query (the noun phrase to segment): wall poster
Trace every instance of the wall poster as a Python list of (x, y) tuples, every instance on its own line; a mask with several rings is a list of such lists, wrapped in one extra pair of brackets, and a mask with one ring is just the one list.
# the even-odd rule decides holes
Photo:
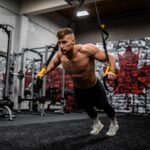
[[(115, 109), (116, 111), (120, 112), (124, 112), (145, 113), (150, 113), (150, 37), (147, 37), (143, 38), (139, 38), (131, 40), (127, 40), (113, 41), (107, 42), (107, 48), (108, 52), (112, 52), (116, 59), (116, 74), (118, 79), (118, 83), (119, 83), (116, 89), (113, 93), (107, 93), (107, 94), (109, 101)], [(105, 64), (98, 62), (96, 62), (96, 71), (98, 78), (102, 78), (103, 73)], [(103, 48), (102, 44), (97, 42), (96, 46), (100, 48)]]

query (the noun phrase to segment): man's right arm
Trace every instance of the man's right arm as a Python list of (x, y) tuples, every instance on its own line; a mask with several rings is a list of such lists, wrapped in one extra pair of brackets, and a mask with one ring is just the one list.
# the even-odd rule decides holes
[(59, 54), (57, 53), (56, 57), (53, 59), (51, 61), (46, 69), (46, 70), (43, 75), (44, 76), (48, 73), (53, 70), (61, 63)]

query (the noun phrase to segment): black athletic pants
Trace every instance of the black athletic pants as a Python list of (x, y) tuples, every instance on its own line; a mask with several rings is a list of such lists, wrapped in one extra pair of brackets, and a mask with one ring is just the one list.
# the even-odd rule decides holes
[(107, 114), (110, 119), (113, 119), (115, 115), (115, 111), (114, 110), (110, 105), (108, 102), (105, 90), (102, 83), (101, 83), (99, 79), (97, 79), (97, 82), (93, 87), (85, 89), (80, 89), (76, 87), (74, 87), (75, 94), (75, 98), (77, 105), (78, 108), (80, 109), (84, 109), (87, 113), (91, 119), (97, 117), (97, 113), (94, 107), (100, 110), (103, 109), (106, 114)]

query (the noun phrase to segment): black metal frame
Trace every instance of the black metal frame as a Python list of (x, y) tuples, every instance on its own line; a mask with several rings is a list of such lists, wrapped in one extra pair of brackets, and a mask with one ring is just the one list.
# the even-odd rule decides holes
[(13, 120), (12, 108), (11, 107), (13, 106), (13, 102), (9, 99), (9, 78), (10, 62), (11, 49), (12, 35), (12, 30), (8, 29), (10, 28), (13, 29), (13, 27), (7, 24), (0, 24), (0, 28), (5, 32), (8, 38), (7, 50), (6, 59), (6, 71), (5, 82), (4, 93), (3, 100), (1, 102), (0, 107), (3, 109), (7, 110), (9, 116), (9, 120)]

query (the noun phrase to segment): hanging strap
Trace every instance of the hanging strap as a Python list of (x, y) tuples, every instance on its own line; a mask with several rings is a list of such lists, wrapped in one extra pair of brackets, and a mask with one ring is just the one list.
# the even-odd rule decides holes
[[(38, 88), (39, 91), (42, 87), (43, 81), (44, 80), (40, 77), (43, 75), (47, 68), (50, 62), (55, 54), (58, 50), (59, 49), (58, 44), (58, 42), (55, 46), (48, 59), (44, 66), (43, 66), (41, 70), (37, 75), (36, 84)], [(76, 6), (71, 19), (68, 24), (67, 27), (70, 27), (71, 25), (74, 21), (75, 16), (80, 7), (83, 5), (84, 1), (85, 0), (78, 0), (79, 4)]]
[(101, 22), (98, 9), (97, 7), (96, 0), (94, 1), (97, 17), (99, 26), (100, 26), (101, 35), (102, 39), (103, 47), (105, 52), (106, 58), (106, 60), (108, 64), (103, 76), (103, 81), (105, 88), (108, 92), (113, 92), (116, 88), (118, 84), (117, 77), (114, 81), (114, 85), (113, 89), (110, 90), (107, 85), (106, 83), (108, 79), (108, 72), (111, 71), (113, 73), (109, 59), (107, 47), (106, 40), (108, 39), (109, 35), (109, 34), (105, 29), (105, 25), (101, 23)]
[[(46, 69), (48, 66), (53, 57), (58, 50), (59, 48), (58, 47), (58, 43), (57, 43), (52, 52), (51, 53), (51, 54), (48, 59), (44, 66), (41, 70), (37, 75), (37, 78), (41, 78), (41, 77), (46, 70)], [(76, 6), (71, 19), (67, 26), (68, 27), (72, 26), (71, 25), (74, 21), (75, 16), (80, 7), (83, 5), (84, 1), (85, 0), (78, 0), (79, 4)], [(70, 2), (69, 4), (71, 4)]]

